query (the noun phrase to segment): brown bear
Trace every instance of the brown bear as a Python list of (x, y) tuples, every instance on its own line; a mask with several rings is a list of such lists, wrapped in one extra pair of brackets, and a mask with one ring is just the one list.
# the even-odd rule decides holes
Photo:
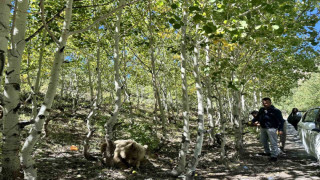
[(113, 161), (115, 164), (116, 165), (122, 168), (127, 168), (132, 166), (139, 169), (140, 163), (144, 158), (146, 153), (147, 145), (142, 146), (142, 145), (133, 140), (118, 140), (114, 142), (115, 146)]

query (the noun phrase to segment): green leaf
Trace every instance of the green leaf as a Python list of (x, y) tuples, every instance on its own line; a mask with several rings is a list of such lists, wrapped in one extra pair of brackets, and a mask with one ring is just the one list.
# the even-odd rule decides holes
[(261, 28), (261, 25), (259, 25), (254, 28), (257, 30)]
[(175, 23), (175, 19), (174, 18), (170, 18), (172, 19), (169, 19), (169, 23), (174, 24)]
[(212, 24), (214, 23), (208, 23), (204, 25), (202, 29), (208, 34), (211, 33), (215, 32), (217, 28), (215, 28), (217, 27)]
[(248, 27), (248, 25), (246, 21), (239, 21), (240, 25), (239, 29), (244, 29)]
[(201, 9), (197, 6), (190, 6), (189, 9), (190, 12), (197, 11), (201, 11)]
[(277, 25), (272, 25), (272, 29), (275, 30), (279, 29), (279, 26)]
[(171, 7), (173, 9), (177, 9), (178, 7), (178, 5), (176, 4), (172, 4)]
[(203, 19), (203, 16), (199, 14), (196, 14), (193, 18), (194, 21), (198, 23), (199, 22)]
[(228, 88), (230, 88), (234, 90), (238, 91), (237, 87), (230, 81), (228, 84)]
[(176, 29), (180, 29), (181, 28), (181, 24), (175, 24), (172, 26)]
[(164, 2), (162, 1), (158, 1), (156, 4), (159, 6), (163, 6), (164, 4)]

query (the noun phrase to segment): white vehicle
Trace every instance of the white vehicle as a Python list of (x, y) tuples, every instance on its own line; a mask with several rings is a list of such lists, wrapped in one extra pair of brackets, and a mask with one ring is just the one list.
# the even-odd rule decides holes
[(307, 153), (315, 157), (320, 161), (320, 107), (316, 107), (318, 108), (313, 108), (308, 110), (303, 116), (299, 123), (298, 124), (298, 130), (300, 138), (302, 142)]

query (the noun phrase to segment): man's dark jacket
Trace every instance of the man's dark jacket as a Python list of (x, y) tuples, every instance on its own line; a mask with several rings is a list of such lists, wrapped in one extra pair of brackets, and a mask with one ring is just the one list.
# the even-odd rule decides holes
[(266, 129), (273, 128), (280, 130), (278, 131), (283, 131), (283, 127), (284, 119), (283, 119), (281, 111), (273, 106), (272, 104), (269, 109), (261, 108), (260, 109), (257, 116), (253, 121), (253, 124), (256, 120), (257, 121), (259, 122), (261, 127), (264, 128), (268, 128)]

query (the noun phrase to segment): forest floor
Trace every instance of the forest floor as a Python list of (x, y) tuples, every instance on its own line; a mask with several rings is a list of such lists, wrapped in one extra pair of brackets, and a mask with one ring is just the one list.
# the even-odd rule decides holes
[[(52, 131), (48, 138), (43, 139), (42, 143), (38, 144), (39, 150), (36, 154), (36, 164), (38, 171), (38, 176), (42, 179), (146, 179), (150, 180), (157, 179), (183, 179), (179, 177), (176, 178), (169, 175), (169, 173), (177, 162), (178, 151), (180, 147), (180, 141), (177, 137), (182, 135), (171, 136), (170, 141), (166, 144), (157, 152), (148, 153), (146, 161), (141, 166), (139, 170), (127, 169), (125, 170), (103, 167), (100, 162), (94, 162), (84, 159), (80, 149), (77, 151), (70, 151), (70, 145), (65, 141), (73, 141), (76, 146), (81, 146), (81, 140), (86, 134), (77, 134), (77, 128), (70, 128), (70, 125), (63, 125), (64, 123), (60, 121), (59, 126), (70, 130), (64, 132), (54, 133), (55, 128), (51, 126)], [(221, 179), (232, 180), (236, 179), (243, 180), (286, 180), (290, 179), (313, 180), (320, 179), (320, 167), (316, 159), (308, 155), (305, 151), (298, 137), (297, 133), (291, 125), (288, 125), (288, 129), (287, 142), (284, 154), (279, 157), (277, 162), (269, 162), (267, 157), (258, 155), (263, 149), (257, 138), (256, 134), (246, 133), (244, 138), (245, 142), (245, 154), (238, 159), (231, 158), (234, 151), (232, 144), (227, 146), (227, 163), (223, 164), (219, 162), (220, 148), (204, 145), (194, 179)], [(98, 147), (96, 150), (92, 150), (94, 155), (99, 156)], [(192, 152), (190, 152), (189, 157), (191, 156)], [(74, 124), (71, 126), (78, 126)], [(69, 140), (64, 139), (69, 138)]]

